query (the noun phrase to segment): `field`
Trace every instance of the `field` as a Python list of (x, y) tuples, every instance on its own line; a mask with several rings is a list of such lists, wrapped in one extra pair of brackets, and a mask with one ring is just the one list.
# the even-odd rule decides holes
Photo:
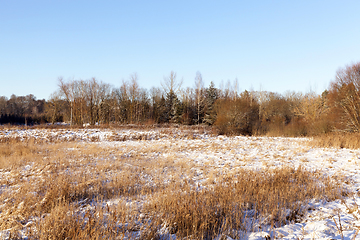
[(232, 137), (215, 135), (205, 129), (188, 128), (126, 129), (38, 129), (2, 128), (0, 132), (0, 235), (2, 239), (217, 239), (351, 239), (360, 238), (360, 195), (360, 150), (355, 149), (317, 147), (318, 143), (310, 138), (254, 137), (237, 136)]

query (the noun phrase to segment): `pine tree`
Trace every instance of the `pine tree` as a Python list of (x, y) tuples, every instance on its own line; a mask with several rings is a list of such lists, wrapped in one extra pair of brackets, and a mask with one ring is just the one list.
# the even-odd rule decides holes
[(215, 86), (213, 82), (211, 82), (209, 88), (206, 89), (205, 109), (205, 113), (203, 122), (209, 125), (213, 125), (216, 119), (215, 102), (219, 97), (219, 91)]
[(181, 121), (182, 110), (181, 103), (174, 91), (169, 91), (166, 96), (165, 107), (167, 116), (166, 117), (166, 122), (176, 123), (180, 123)]

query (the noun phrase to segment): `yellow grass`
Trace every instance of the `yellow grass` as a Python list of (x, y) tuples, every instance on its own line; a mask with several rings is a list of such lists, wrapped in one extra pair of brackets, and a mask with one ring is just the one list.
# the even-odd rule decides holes
[(333, 147), (336, 148), (343, 148), (356, 149), (360, 148), (360, 134), (358, 133), (331, 133), (329, 134), (325, 134), (313, 137), (313, 139), (310, 144), (312, 145), (310, 146), (329, 148)]

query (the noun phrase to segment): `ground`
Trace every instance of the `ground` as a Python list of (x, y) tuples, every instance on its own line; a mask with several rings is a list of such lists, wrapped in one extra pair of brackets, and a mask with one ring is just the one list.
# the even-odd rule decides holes
[[(33, 141), (35, 145), (40, 143), (47, 146), (56, 146), (56, 144), (67, 144), (63, 151), (65, 156), (73, 161), (78, 160), (77, 165), (67, 165), (66, 169), (47, 170), (52, 173), (56, 172), (77, 171), (81, 174), (88, 171), (90, 175), (103, 179), (113, 179), (118, 173), (127, 174), (131, 172), (137, 172), (136, 186), (141, 183), (149, 189), (156, 189), (181, 181), (186, 181), (197, 191), (204, 191), (225, 176), (237, 176), (241, 170), (258, 171), (270, 171), (287, 167), (297, 169), (301, 168), (320, 175), (337, 185), (342, 192), (336, 199), (323, 198), (309, 199), (301, 203), (301, 216), (296, 220), (277, 225), (267, 221), (266, 215), (246, 223), (242, 229), (233, 229), (242, 233), (214, 235), (218, 239), (264, 239), (268, 238), (287, 239), (360, 239), (360, 212), (358, 208), (360, 201), (359, 193), (360, 187), (360, 150), (329, 148), (316, 148), (311, 143), (311, 138), (253, 137), (237, 136), (231, 137), (214, 135), (203, 130), (159, 129), (152, 130), (100, 129), (1, 129), (0, 134), (1, 144), (11, 141), (18, 142), (26, 142)], [(0, 172), (2, 198), (5, 202), (0, 207), (2, 216), (8, 206), (6, 199), (10, 199), (11, 192), (21, 191), (22, 184), (44, 178), (46, 170), (45, 160), (40, 164), (34, 163), (30, 158), (24, 162), (12, 167), (4, 164)], [(155, 194), (150, 197), (148, 192), (141, 187), (141, 192), (131, 195), (108, 194), (101, 202), (101, 206), (115, 209), (119, 206), (127, 207), (137, 215), (136, 221), (128, 217), (118, 221), (114, 224), (123, 230), (127, 220), (143, 224), (139, 219), (150, 219), (145, 212), (148, 202), (153, 202), (159, 199)], [(169, 226), (162, 221), (163, 227), (157, 229), (157, 237), (164, 239), (181, 239), (177, 234), (172, 232)], [(26, 229), (30, 223), (41, 221), (41, 217), (26, 216), (22, 221), (21, 237), (25, 238), (32, 235)], [(122, 231), (122, 239), (141, 238), (141, 226), (131, 231)], [(94, 210), (99, 202), (92, 201), (77, 205), (85, 217), (87, 211)], [(6, 229), (2, 228), (1, 236), (6, 239), (14, 227), (10, 224)], [(84, 156), (77, 153), (79, 149), (83, 151), (95, 151)], [(19, 204), (15, 207), (21, 210), (23, 202), (19, 200)], [(99, 167), (99, 162), (106, 162), (106, 166)], [(20, 180), (16, 180), (15, 174), (23, 176)], [(45, 195), (38, 198), (45, 201)], [(80, 202), (84, 200), (80, 198), (74, 201)]]

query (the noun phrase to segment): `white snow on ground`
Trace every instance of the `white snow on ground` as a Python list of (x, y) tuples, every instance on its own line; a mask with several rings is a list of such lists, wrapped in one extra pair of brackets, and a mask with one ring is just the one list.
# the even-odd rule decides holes
[[(209, 168), (217, 169), (225, 173), (235, 171), (240, 168), (257, 169), (265, 169), (288, 165), (296, 167), (300, 166), (312, 170), (320, 170), (326, 175), (333, 177), (343, 176), (347, 179), (344, 183), (354, 194), (343, 200), (337, 200), (333, 202), (309, 202), (307, 213), (302, 222), (260, 232), (248, 233), (246, 239), (263, 239), (269, 236), (284, 239), (360, 239), (360, 233), (357, 232), (360, 227), (360, 212), (357, 208), (360, 203), (359, 190), (360, 192), (360, 150), (314, 148), (308, 145), (309, 138), (295, 138), (243, 137), (236, 137), (214, 136), (199, 133), (195, 138), (178, 136), (174, 133), (163, 133), (158, 130), (152, 131), (88, 129), (71, 130), (67, 129), (63, 130), (32, 129), (30, 130), (0, 130), (0, 140), (13, 138), (22, 139), (36, 138), (51, 141), (74, 141), (91, 142), (103, 147), (115, 147), (119, 148), (132, 146), (133, 151), (141, 153), (142, 149), (146, 149), (153, 145), (168, 146), (152, 154), (153, 156), (174, 157), (193, 162), (193, 167), (198, 173), (194, 180), (199, 186), (206, 184), (205, 173)], [(31, 168), (30, 164), (24, 168)], [(171, 149), (170, 153), (165, 149)], [(341, 224), (341, 232), (340, 227), (339, 220)]]
[(40, 140), (49, 141), (88, 141), (92, 142), (97, 141), (114, 141), (137, 140), (142, 140), (159, 139), (165, 136), (165, 135), (158, 131), (145, 131), (123, 130), (119, 130), (89, 129), (80, 129), (76, 130), (62, 129), (29, 129), (9, 130), (5, 129), (0, 131), (0, 139), (11, 139), (24, 140), (28, 139), (33, 138)]

